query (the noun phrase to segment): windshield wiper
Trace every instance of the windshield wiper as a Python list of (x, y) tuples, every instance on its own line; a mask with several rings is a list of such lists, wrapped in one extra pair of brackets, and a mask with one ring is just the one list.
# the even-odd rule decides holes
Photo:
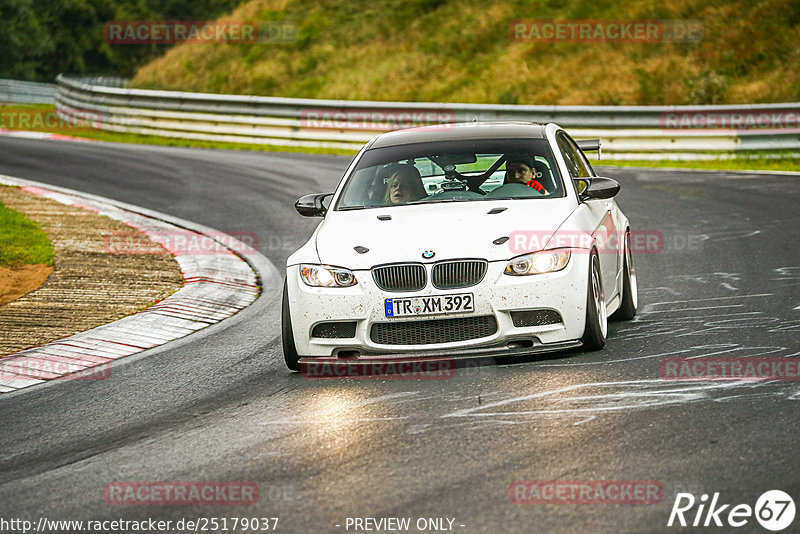
[(457, 202), (461, 202), (478, 200), (482, 200), (484, 199), (472, 198), (468, 198), (449, 198), (437, 200), (422, 200), (407, 202), (406, 205), (419, 204), (431, 204), (440, 203)]

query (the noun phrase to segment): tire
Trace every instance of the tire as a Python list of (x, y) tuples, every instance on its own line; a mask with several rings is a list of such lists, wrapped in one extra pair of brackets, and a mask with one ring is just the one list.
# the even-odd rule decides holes
[(638, 288), (635, 268), (632, 255), (630, 240), (630, 230), (625, 234), (625, 243), (623, 273), (623, 283), (622, 300), (619, 309), (612, 315), (612, 319), (619, 320), (629, 320), (634, 318), (636, 314), (638, 305)]
[(600, 274), (599, 259), (596, 252), (593, 251), (591, 255), (588, 282), (585, 328), (582, 340), (584, 350), (592, 351), (601, 349), (605, 346), (607, 333), (607, 321), (605, 299)]
[(291, 318), (289, 307), (288, 290), (288, 285), (285, 279), (282, 302), (281, 324), (282, 346), (285, 362), (288, 368), (293, 371), (300, 371), (300, 365), (299, 361), (300, 357), (297, 353), (292, 329)]

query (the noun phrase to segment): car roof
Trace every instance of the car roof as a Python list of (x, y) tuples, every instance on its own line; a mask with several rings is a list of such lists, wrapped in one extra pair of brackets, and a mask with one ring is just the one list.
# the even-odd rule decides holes
[(544, 139), (546, 125), (532, 122), (472, 122), (468, 123), (456, 123), (397, 130), (382, 134), (373, 139), (368, 145), (368, 149), (419, 143), (479, 139), (512, 139), (529, 138)]

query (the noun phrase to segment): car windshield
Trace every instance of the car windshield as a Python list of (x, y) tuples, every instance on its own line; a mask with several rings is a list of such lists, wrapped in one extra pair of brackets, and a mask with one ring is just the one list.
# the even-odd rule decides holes
[(334, 209), (347, 210), (432, 203), (511, 199), (545, 199), (565, 196), (564, 185), (548, 143), (543, 139), (503, 140), (502, 139), (413, 144), (367, 150), (347, 179), (342, 193)]

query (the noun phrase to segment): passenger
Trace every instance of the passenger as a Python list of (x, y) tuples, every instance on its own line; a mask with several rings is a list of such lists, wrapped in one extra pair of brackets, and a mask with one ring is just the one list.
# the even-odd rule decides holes
[(419, 171), (413, 165), (405, 164), (399, 164), (392, 167), (391, 173), (387, 181), (386, 189), (383, 200), (383, 205), (397, 205), (419, 200), (427, 197)]
[(506, 156), (506, 174), (504, 184), (515, 183), (519, 183), (527, 185), (533, 188), (537, 191), (543, 194), (548, 193), (540, 181), (536, 179), (538, 174), (536, 170), (533, 157), (523, 154), (511, 154)]

